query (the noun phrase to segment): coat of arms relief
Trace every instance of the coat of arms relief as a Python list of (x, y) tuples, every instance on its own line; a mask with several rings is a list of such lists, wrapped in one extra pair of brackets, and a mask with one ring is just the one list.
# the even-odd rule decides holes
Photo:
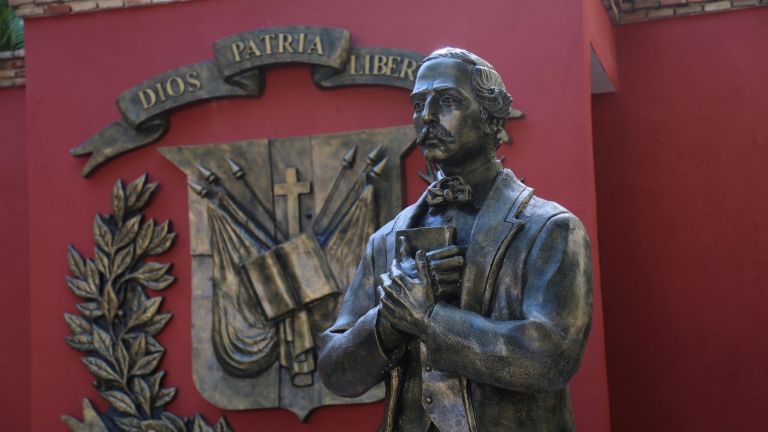
[(210, 402), (224, 409), (286, 408), (304, 419), (313, 408), (324, 405), (374, 402), (384, 397), (382, 385), (355, 399), (340, 398), (327, 391), (316, 376), (316, 356), (320, 334), (334, 323), (343, 294), (353, 277), (370, 235), (382, 224), (391, 219), (402, 206), (401, 159), (416, 137), (410, 126), (315, 136), (254, 140), (219, 144), (161, 148), (161, 153), (187, 175), (189, 186), (190, 237), (192, 260), (192, 307), (193, 373), (198, 390)]

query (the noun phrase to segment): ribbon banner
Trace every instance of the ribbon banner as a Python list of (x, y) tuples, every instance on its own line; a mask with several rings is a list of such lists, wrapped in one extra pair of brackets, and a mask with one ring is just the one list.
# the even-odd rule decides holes
[(265, 80), (263, 66), (282, 63), (302, 63), (312, 65), (311, 76), (315, 84), (322, 89), (356, 85), (379, 85), (397, 87), (409, 90), (413, 88), (417, 66), (425, 56), (414, 52), (390, 48), (352, 48), (350, 44), (351, 34), (345, 29), (322, 27), (291, 26), (260, 29), (227, 37), (214, 43), (214, 60), (183, 66), (151, 78), (127, 90), (118, 97), (116, 103), (123, 118), (107, 126), (70, 152), (75, 156), (91, 155), (81, 172), (86, 178), (97, 168), (109, 160), (129, 151), (158, 141), (168, 130), (170, 112), (192, 103), (219, 98), (242, 97), (259, 97), (263, 92)]

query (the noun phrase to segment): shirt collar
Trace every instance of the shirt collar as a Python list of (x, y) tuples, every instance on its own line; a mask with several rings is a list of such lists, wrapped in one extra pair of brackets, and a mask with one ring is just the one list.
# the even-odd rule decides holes
[[(466, 170), (464, 172), (453, 174), (462, 178), (465, 183), (472, 189), (472, 203), (477, 209), (481, 208), (484, 201), (490, 191), (497, 176), (503, 169), (501, 162), (494, 158), (476, 167)], [(445, 174), (438, 170), (437, 176), (438, 180), (446, 176)]]

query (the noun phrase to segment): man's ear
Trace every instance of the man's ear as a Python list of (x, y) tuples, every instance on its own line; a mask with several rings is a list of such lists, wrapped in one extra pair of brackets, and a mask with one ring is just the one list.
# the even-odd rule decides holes
[(486, 114), (484, 118), (483, 130), (485, 134), (494, 136), (495, 139), (503, 129), (504, 121)]

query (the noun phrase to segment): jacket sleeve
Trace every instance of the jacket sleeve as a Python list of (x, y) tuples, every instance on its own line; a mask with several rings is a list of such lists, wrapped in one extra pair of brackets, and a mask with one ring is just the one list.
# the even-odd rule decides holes
[[(589, 240), (580, 221), (569, 213), (561, 213), (549, 219), (536, 238), (524, 265), (521, 320), (502, 321), (488, 319), (476, 313), (441, 303), (435, 306), (427, 321), (427, 332), (425, 338), (430, 363), (437, 369), (454, 372), (475, 381), (516, 391), (531, 393), (552, 392), (564, 388), (579, 366), (591, 323), (592, 293), (591, 263)], [(505, 265), (515, 262), (516, 257), (506, 256)], [(499, 280), (499, 289), (503, 289), (504, 281)]]
[(324, 385), (332, 392), (343, 397), (356, 397), (361, 395), (384, 379), (387, 373), (393, 366), (393, 361), (384, 351), (378, 339), (376, 328), (379, 308), (375, 292), (376, 280), (373, 269), (373, 236), (368, 242), (365, 255), (359, 265), (355, 276), (344, 297), (340, 312), (334, 325), (323, 333), (318, 362), (319, 376)]

